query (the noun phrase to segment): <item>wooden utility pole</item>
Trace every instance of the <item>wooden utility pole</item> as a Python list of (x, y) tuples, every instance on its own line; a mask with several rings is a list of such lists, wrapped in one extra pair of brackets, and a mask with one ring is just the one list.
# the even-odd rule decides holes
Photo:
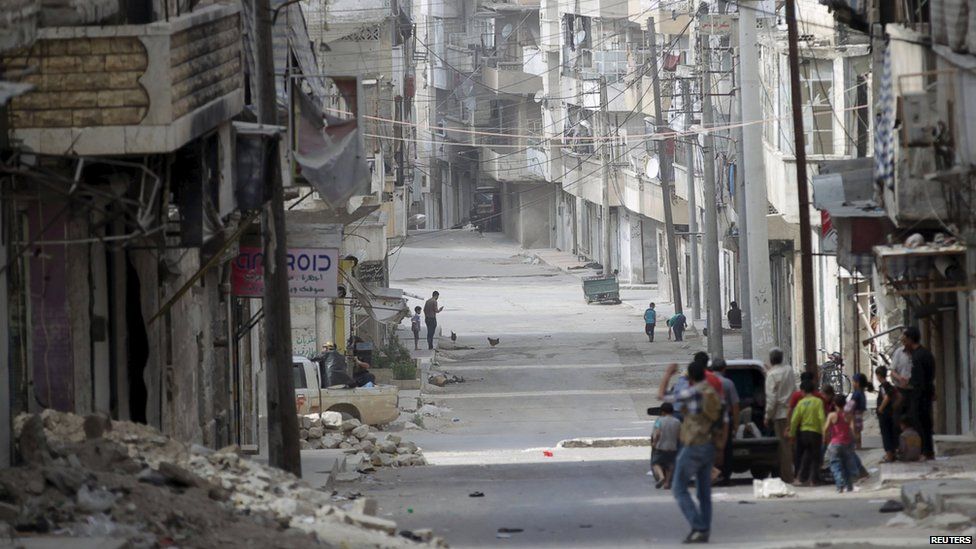
[(817, 360), (816, 332), (814, 302), (812, 256), (809, 195), (807, 185), (807, 170), (799, 68), (798, 35), (795, 0), (786, 0), (786, 17), (788, 29), (788, 57), (789, 61), (797, 179), (797, 191), (800, 225), (801, 277), (802, 310), (803, 316), (803, 339), (805, 370), (816, 375), (818, 369)]
[(612, 272), (611, 249), (612, 251), (609, 194), (610, 180), (611, 176), (610, 172), (613, 167), (613, 143), (611, 135), (608, 107), (607, 85), (605, 76), (601, 75), (599, 80), (600, 90), (600, 121), (601, 129), (600, 134), (604, 140), (599, 146), (602, 151), (602, 187), (601, 194), (602, 216), (601, 232), (603, 249), (601, 255), (604, 275), (609, 276)]
[[(659, 166), (659, 179), (662, 191), (667, 245), (667, 251), (672, 297), (675, 313), (683, 313), (680, 279), (671, 199), (672, 160), (667, 151), (667, 140), (656, 138)], [(667, 125), (663, 122), (657, 55), (655, 18), (651, 17), (647, 21), (648, 43), (652, 81), (652, 89), (654, 96), (655, 133), (667, 130)]]
[[(270, 172), (271, 201), (263, 207), (262, 228), (264, 258), (264, 289), (263, 304), (264, 314), (265, 354), (269, 464), (301, 477), (301, 463), (293, 375), (287, 259), (287, 248), (281, 168), (276, 162)], [(253, 0), (255, 22), (254, 37), (255, 80), (258, 104), (258, 122), (265, 125), (277, 125), (277, 101), (275, 87), (272, 29), (272, 12), (269, 0)]]
[(705, 130), (702, 151), (704, 161), (703, 172), (704, 225), (705, 283), (706, 290), (708, 341), (708, 352), (714, 358), (723, 357), (722, 321), (723, 315), (720, 287), (718, 225), (714, 155), (714, 139), (712, 135), (713, 118), (711, 96), (710, 35), (701, 35), (702, 111), (702, 124)]

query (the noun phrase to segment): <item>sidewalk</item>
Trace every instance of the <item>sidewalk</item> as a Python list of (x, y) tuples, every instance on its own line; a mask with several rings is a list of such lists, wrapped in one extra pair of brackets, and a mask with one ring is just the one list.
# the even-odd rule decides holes
[[(524, 255), (535, 258), (545, 264), (581, 278), (601, 274), (603, 270), (584, 267), (592, 261), (586, 260), (581, 261), (577, 256), (571, 253), (554, 249), (534, 249), (522, 251)], [(654, 291), (658, 290), (658, 284), (626, 283), (620, 283), (621, 290), (643, 290)]]

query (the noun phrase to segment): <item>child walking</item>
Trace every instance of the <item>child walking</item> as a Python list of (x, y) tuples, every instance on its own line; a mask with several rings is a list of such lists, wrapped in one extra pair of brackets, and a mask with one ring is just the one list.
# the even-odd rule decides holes
[(421, 315), (422, 309), (420, 306), (416, 306), (414, 310), (414, 314), (411, 319), (411, 329), (413, 333), (415, 346), (415, 350), (419, 350), (419, 339), (421, 327)]
[(858, 472), (858, 467), (853, 447), (853, 436), (848, 419), (845, 415), (844, 410), (845, 400), (843, 396), (837, 395), (834, 402), (835, 408), (827, 417), (823, 433), (823, 438), (828, 441), (827, 457), (834, 477), (836, 489), (839, 493), (845, 490), (853, 492), (853, 482)]
[(858, 373), (853, 376), (852, 381), (853, 389), (844, 407), (844, 410), (852, 424), (855, 445), (858, 450), (862, 449), (861, 439), (861, 435), (863, 428), (863, 416), (867, 408), (865, 391), (869, 391), (873, 392), (874, 388), (864, 373)]
[(806, 379), (799, 385), (805, 396), (797, 404), (791, 415), (788, 437), (792, 440), (796, 440), (799, 457), (794, 484), (798, 486), (804, 484), (808, 486), (814, 486), (820, 471), (824, 425), (824, 410), (823, 401), (814, 394), (815, 388), (814, 381)]
[(655, 422), (651, 438), (652, 447), (651, 466), (651, 471), (656, 481), (656, 488), (664, 488), (670, 490), (671, 486), (671, 480), (678, 448), (678, 440), (681, 422), (673, 416), (674, 409), (672, 403), (666, 402), (661, 405), (661, 415)]

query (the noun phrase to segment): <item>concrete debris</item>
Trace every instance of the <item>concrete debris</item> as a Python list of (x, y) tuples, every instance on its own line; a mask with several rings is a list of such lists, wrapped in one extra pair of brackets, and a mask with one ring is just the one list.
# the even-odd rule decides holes
[[(372, 471), (374, 467), (396, 467), (426, 465), (421, 449), (413, 442), (403, 440), (395, 434), (387, 433), (381, 439), (379, 433), (372, 426), (361, 424), (358, 420), (350, 419), (342, 422), (339, 429), (331, 430), (323, 427), (327, 425), (335, 425), (331, 417), (328, 421), (319, 419), (322, 427), (313, 427), (300, 430), (302, 449), (340, 449), (361, 454), (363, 465), (353, 469), (361, 473)], [(299, 421), (303, 423), (307, 419), (314, 421), (313, 415), (299, 416)], [(408, 456), (408, 459), (398, 459), (398, 456)]]
[(916, 524), (916, 520), (904, 513), (899, 513), (887, 521), (886, 526), (891, 527), (898, 527), (913, 528)]
[[(309, 546), (392, 548), (416, 547), (419, 543), (397, 535), (396, 523), (376, 517), (376, 505), (365, 500), (349, 512), (336, 507), (329, 493), (313, 488), (291, 474), (244, 458), (235, 446), (216, 451), (190, 447), (163, 435), (151, 427), (123, 422), (90, 421), (75, 415), (49, 411), (39, 415), (16, 417), (14, 434), (34, 460), (27, 465), (0, 470), (0, 489), (3, 493), (0, 518), (24, 535), (53, 533), (87, 537), (110, 537), (126, 540), (126, 547), (208, 547), (225, 546), (288, 547)], [(375, 451), (356, 454), (363, 471), (375, 466), (374, 461), (387, 466), (423, 464), (421, 454), (382, 454)], [(361, 425), (356, 422), (345, 432), (335, 429), (334, 419), (310, 418), (310, 429), (331, 425), (328, 436), (363, 443), (350, 433)], [(444, 540), (430, 536), (423, 546), (446, 547)], [(395, 449), (416, 447), (411, 443), (399, 444), (384, 437)]]
[(320, 418), (324, 427), (330, 429), (339, 429), (342, 425), (342, 414), (339, 412), (332, 411), (322, 412)]
[(757, 499), (792, 497), (796, 495), (795, 491), (790, 488), (785, 482), (778, 478), (769, 478), (760, 480), (756, 479), (753, 481), (754, 495)]
[(971, 522), (970, 518), (959, 513), (943, 513), (934, 516), (925, 521), (928, 526), (938, 531), (953, 530), (970, 526)]

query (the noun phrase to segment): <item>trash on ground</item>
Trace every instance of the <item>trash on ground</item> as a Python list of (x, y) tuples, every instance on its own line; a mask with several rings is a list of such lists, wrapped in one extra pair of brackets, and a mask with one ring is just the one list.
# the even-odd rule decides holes
[(546, 450), (544, 450), (543, 453), (544, 457), (552, 457), (554, 456), (553, 452)]
[(484, 493), (479, 491), (475, 491), (471, 493), (470, 492), (469, 497), (476, 498), (484, 497)]
[(503, 527), (496, 530), (500, 533), (509, 533), (507, 534), (516, 533), (520, 533), (524, 531), (524, 529), (520, 528), (515, 528)]

